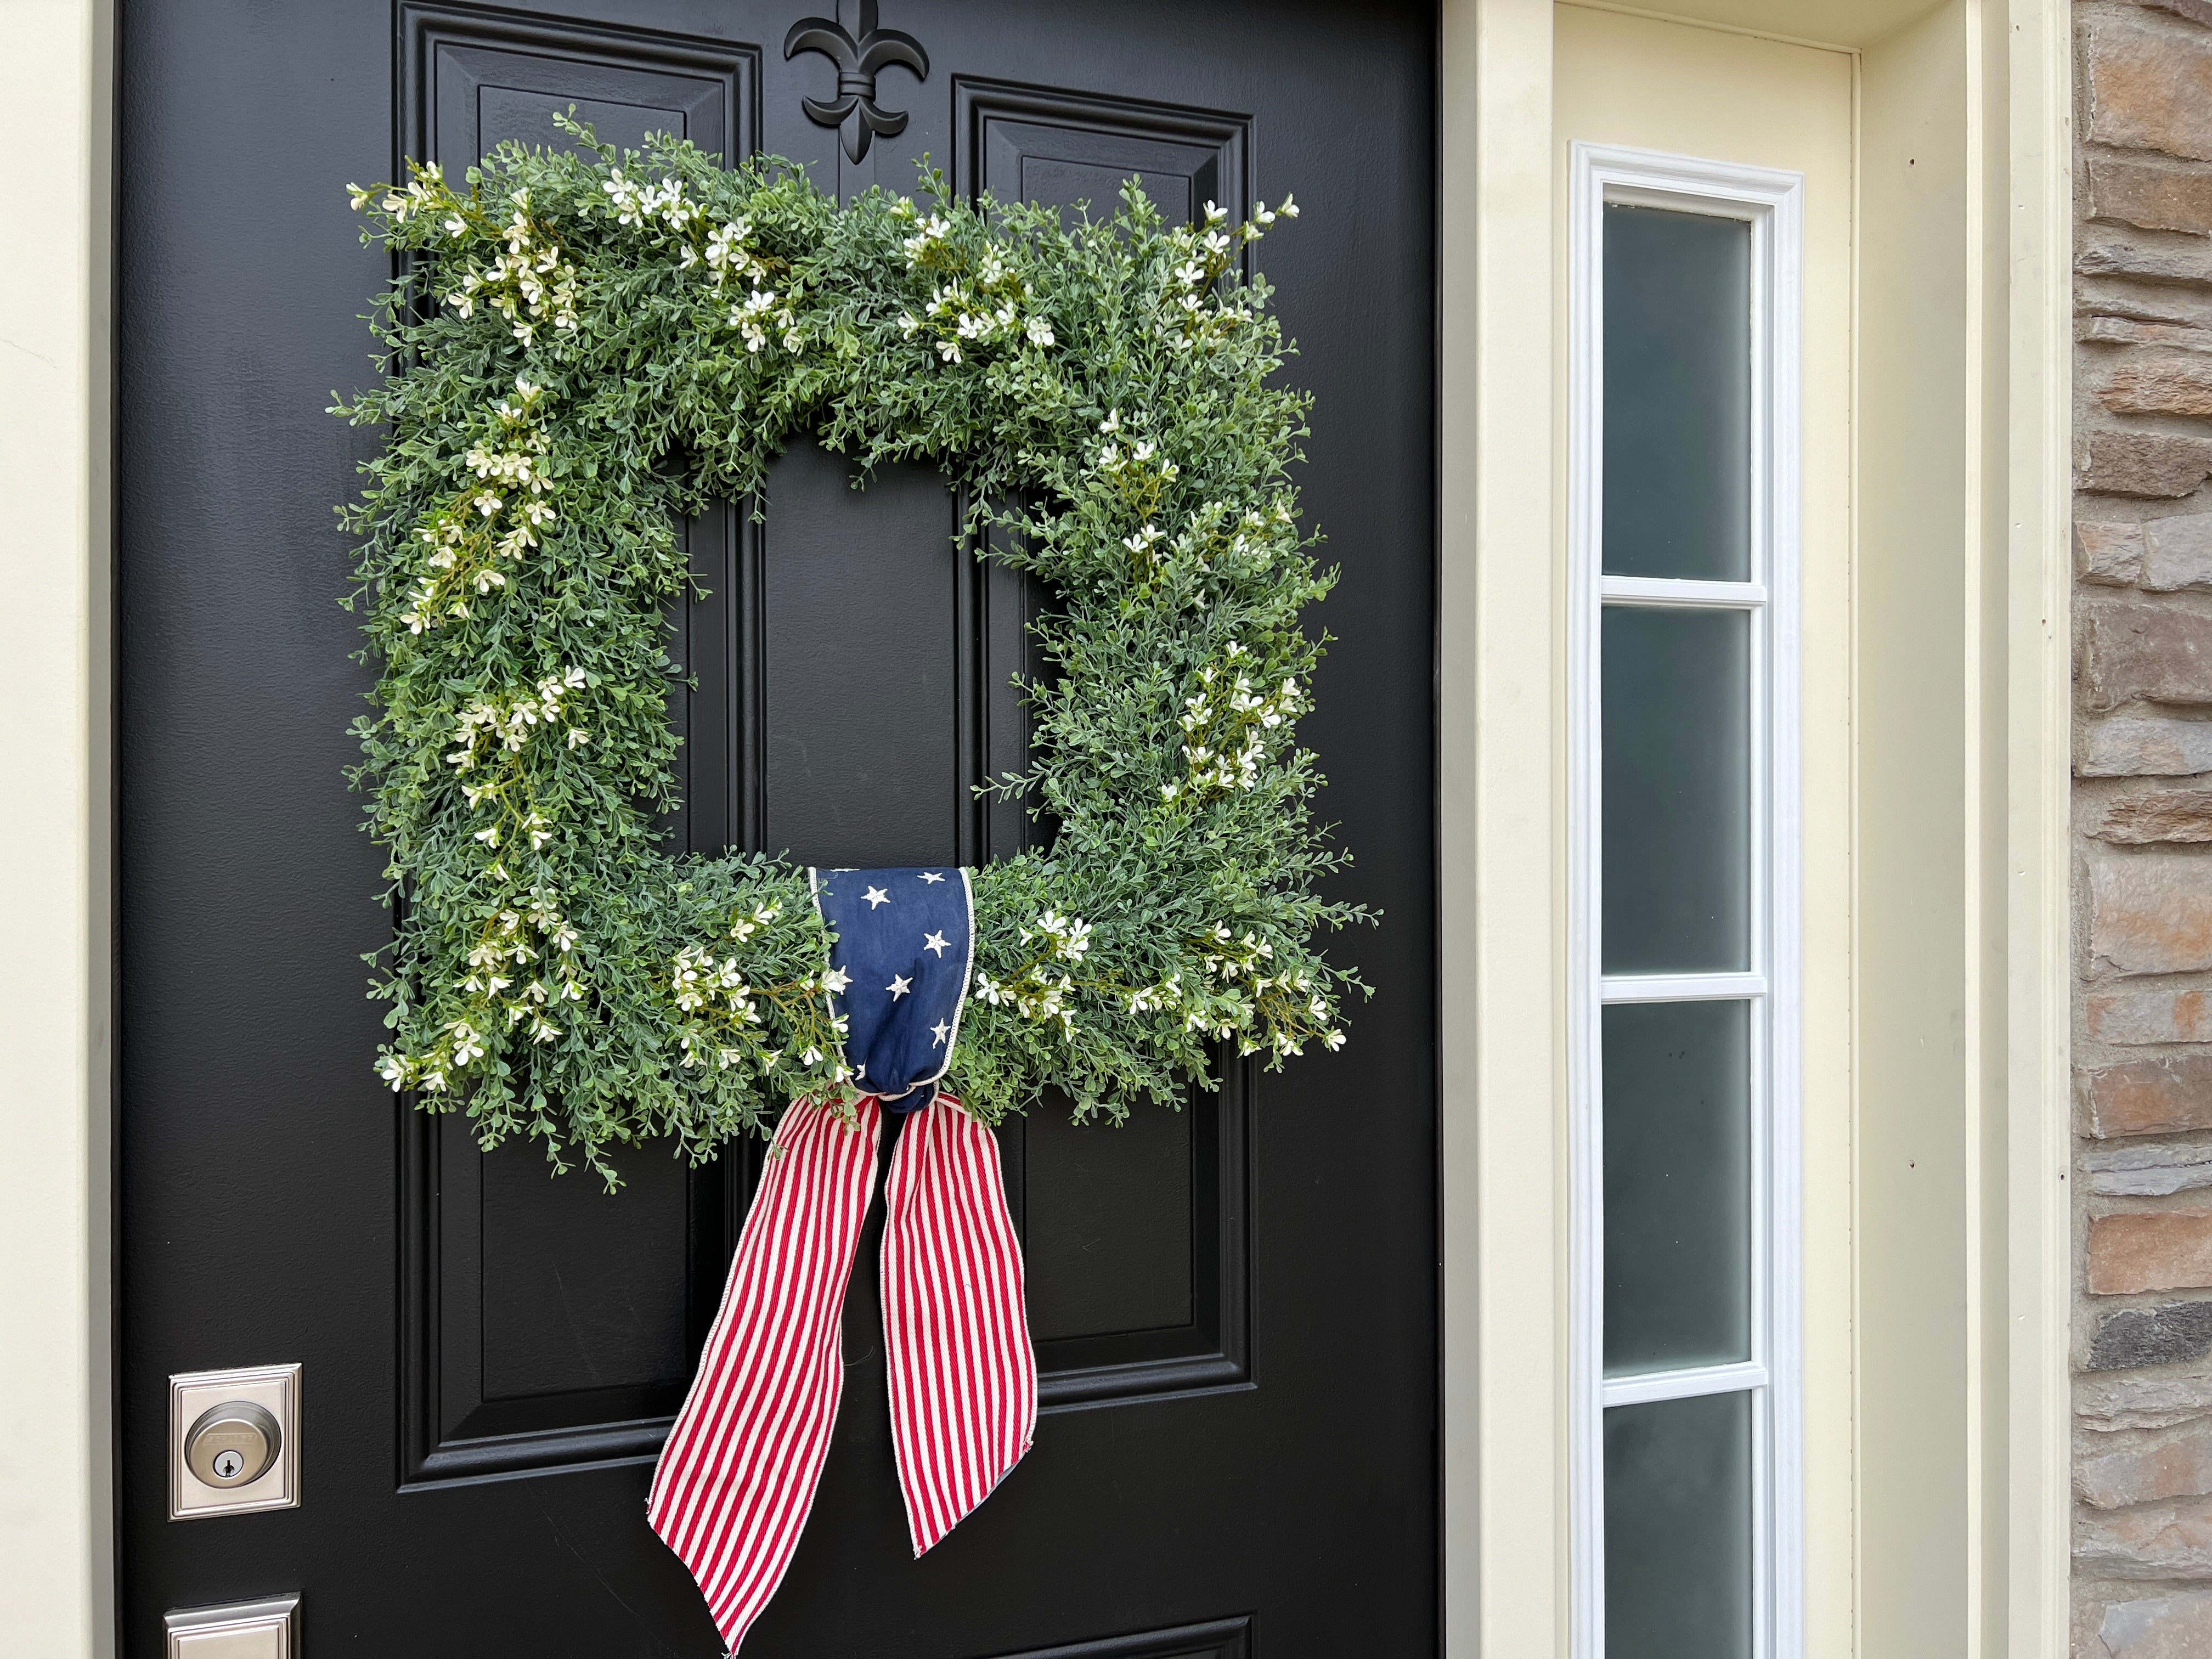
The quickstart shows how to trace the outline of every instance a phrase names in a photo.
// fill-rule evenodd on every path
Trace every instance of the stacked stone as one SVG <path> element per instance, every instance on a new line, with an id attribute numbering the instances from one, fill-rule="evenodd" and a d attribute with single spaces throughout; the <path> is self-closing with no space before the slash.
<path id="1" fill-rule="evenodd" d="M 2082 0 L 2077 4 L 2076 450 L 2076 1055 L 2078 1090 L 2075 1652 L 2087 1659 L 2178 1659 L 2212 1655 L 2212 0 Z"/>

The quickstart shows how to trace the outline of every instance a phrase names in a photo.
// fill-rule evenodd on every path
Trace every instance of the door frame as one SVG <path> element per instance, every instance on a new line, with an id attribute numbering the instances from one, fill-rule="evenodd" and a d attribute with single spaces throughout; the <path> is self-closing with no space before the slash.
<path id="1" fill-rule="evenodd" d="M 1808 1516 L 1813 1567 L 1847 1587 L 1808 1641 L 1823 1656 L 1918 1649 L 2063 1658 L 2068 1650 L 2070 14 L 2058 0 L 1684 0 L 1663 11 L 1577 0 L 1589 9 L 1846 51 L 1853 58 L 1856 174 L 1850 1069 L 1853 1147 L 1849 1486 Z M 1565 1659 L 1572 1577 L 1569 823 L 1571 787 L 1565 491 L 1531 486 L 1565 475 L 1555 353 L 1554 0 L 1448 0 L 1443 15 L 1441 191 L 1440 789 L 1448 1652 Z M 1887 1078 L 1926 1034 L 1877 1017 L 1907 982 L 1937 1011 L 1964 1010 L 1960 1053 L 1899 1090 L 1861 1087 Z M 1856 688 L 1910 670 L 1948 691 L 1946 750 Z M 1944 322 L 1969 341 L 1955 376 L 1895 397 L 1919 331 Z M 1949 1136 L 1950 1173 L 1906 1190 L 1902 1160 L 1881 1158 L 1909 1124 Z M 1887 579 L 1905 556 L 1928 561 L 1963 603 L 1935 630 L 1906 584 Z M 1917 1569 L 1934 1528 L 1960 1516 L 1966 1570 L 1947 1577 Z M 1940 1248 L 1942 1297 L 1967 1316 L 1942 1318 L 1898 1257 Z M 1945 188 L 1907 191 L 1876 164 L 1914 134 L 1915 183 Z M 1927 1460 L 1915 1420 L 1941 1421 L 1949 1438 Z M 1871 526 L 1923 526 L 1903 545 L 1878 542 Z M 1956 464 L 1890 468 L 1918 447 Z"/>
<path id="2" fill-rule="evenodd" d="M 1886 1510 L 1886 1448 L 1857 1448 L 1853 1629 L 1832 1650 L 1882 1650 L 1879 1638 L 1905 1615 L 1933 1616 L 1975 1652 L 2061 1656 L 2067 1651 L 2067 1000 L 2070 20 L 2060 0 L 1685 0 L 1707 26 L 1815 41 L 1858 56 L 1862 147 L 1933 113 L 1958 139 L 1937 163 L 1956 171 L 1973 212 L 1966 223 L 1923 227 L 1969 297 L 1982 349 L 1974 374 L 1911 417 L 1972 435 L 1984 499 L 1949 550 L 1989 603 L 1948 642 L 1970 665 L 1980 740 L 1966 793 L 1993 805 L 1967 816 L 1951 884 L 1973 948 L 1959 953 L 1964 1005 L 1977 1010 L 1965 1091 L 1945 1103 L 1990 1150 L 1988 1180 L 1960 1179 L 1923 1224 L 1976 1239 L 1967 1365 L 1941 1383 L 1978 1437 L 1962 1467 L 1979 1469 L 1994 1497 L 1979 1503 L 1969 1581 L 1929 1607 L 1885 1576 L 1914 1543 L 1904 1506 Z M 1454 1656 L 1566 1651 L 1563 761 L 1566 687 L 1558 545 L 1549 268 L 1553 216 L 1551 0 L 1443 0 L 1439 73 L 1441 1071 L 1446 1647 Z M 11 1203 L 0 1208 L 9 1337 L 0 1406 L 50 1426 L 10 1450 L 4 1474 L 34 1501 L 0 1510 L 0 1592 L 37 1651 L 99 1656 L 114 1652 L 112 1285 L 113 0 L 21 0 L 0 29 L 0 81 L 42 164 L 9 173 L 14 220 L 43 233 L 0 269 L 0 459 L 12 489 L 13 545 L 40 553 L 1 562 L 0 757 L 16 799 L 36 804 L 0 819 L 9 938 L 35 942 L 0 967 L 0 1043 L 17 1109 L 9 1115 Z M 1869 1337 L 1912 1335 L 1897 1287 L 1860 1276 L 1862 1400 L 1925 1380 L 1875 1368 Z M 1882 733 L 1861 729 L 1860 824 L 1877 827 L 1889 789 Z M 1903 337 L 1863 283 L 1858 321 L 1864 367 Z M 1898 1218 L 1894 1195 L 1860 1172 L 1860 1231 Z M 1858 618 L 1863 669 L 1895 630 L 1863 594 Z M 1862 226 L 1909 220 L 1909 204 L 1863 190 Z M 1911 942 L 1862 935 L 1857 982 Z"/>

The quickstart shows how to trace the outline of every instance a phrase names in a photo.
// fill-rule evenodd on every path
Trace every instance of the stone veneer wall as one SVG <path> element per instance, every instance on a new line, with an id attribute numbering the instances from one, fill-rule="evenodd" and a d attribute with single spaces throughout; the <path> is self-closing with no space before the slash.
<path id="1" fill-rule="evenodd" d="M 2212 0 L 2076 0 L 2075 513 L 2075 1052 L 2076 1073 L 2075 1398 L 2075 1653 L 2098 1659 L 2212 1659 Z"/>

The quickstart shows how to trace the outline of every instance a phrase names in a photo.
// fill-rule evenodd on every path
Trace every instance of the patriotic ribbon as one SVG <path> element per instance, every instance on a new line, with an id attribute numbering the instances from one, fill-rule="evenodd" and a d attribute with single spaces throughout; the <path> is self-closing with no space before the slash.
<path id="1" fill-rule="evenodd" d="M 649 1523 L 690 1570 L 732 1655 L 779 1585 L 795 1552 L 826 1461 L 842 1385 L 842 1307 L 870 1195 L 884 1113 L 909 1113 L 887 1175 L 880 1270 L 894 1456 L 915 1555 L 923 1555 L 984 1500 L 1030 1447 L 1036 1414 L 1036 1371 L 1026 1316 L 1022 1258 L 1007 1207 L 996 1139 L 939 1087 L 953 1046 L 972 959 L 972 904 L 965 871 L 911 869 L 811 872 L 817 904 L 837 933 L 831 960 L 832 1010 L 847 1020 L 846 1060 L 872 1089 L 848 1119 L 816 1099 L 796 1101 L 780 1121 L 698 1370 L 656 1468 L 648 1500 Z"/>

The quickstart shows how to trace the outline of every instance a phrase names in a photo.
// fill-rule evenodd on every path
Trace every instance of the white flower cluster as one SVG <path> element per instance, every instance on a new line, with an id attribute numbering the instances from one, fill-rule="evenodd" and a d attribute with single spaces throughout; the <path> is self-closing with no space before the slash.
<path id="1" fill-rule="evenodd" d="M 400 617 L 414 635 L 430 630 L 448 617 L 467 618 L 471 592 L 480 598 L 508 583 L 499 562 L 518 562 L 540 544 L 541 535 L 556 519 L 546 459 L 551 442 L 536 418 L 543 389 L 518 376 L 514 396 L 493 405 L 500 427 L 496 441 L 472 444 L 463 459 L 478 482 L 435 513 L 416 532 L 431 550 L 427 560 L 429 570 L 408 593 L 409 606 Z"/>
<path id="2" fill-rule="evenodd" d="M 680 950 L 672 963 L 667 988 L 685 1018 L 676 1034 L 684 1068 L 727 1070 L 750 1063 L 767 1074 L 781 1064 L 789 1048 L 769 1046 L 775 1030 L 769 1016 L 780 1011 L 787 1039 L 805 1043 L 798 1062 L 832 1091 L 852 1080 L 854 1073 L 842 1063 L 842 1043 L 849 1022 L 836 1013 L 826 998 L 847 988 L 848 975 L 833 969 L 782 985 L 761 986 L 748 976 L 738 954 L 717 955 L 711 946 L 690 945 Z M 772 925 L 782 913 L 781 905 L 763 902 L 732 917 L 727 938 L 741 946 Z"/>
<path id="3" fill-rule="evenodd" d="M 445 758 L 465 774 L 477 767 L 480 750 L 489 743 L 495 752 L 520 753 L 534 730 L 561 726 L 569 749 L 580 748 L 590 742 L 590 733 L 569 720 L 564 705 L 568 694 L 586 688 L 588 679 L 583 669 L 574 667 L 541 678 L 532 690 L 510 699 L 477 699 L 463 708 L 456 717 L 455 750 Z M 477 793 L 470 791 L 472 805 Z"/>
<path id="4" fill-rule="evenodd" d="M 921 222 L 915 233 L 903 240 L 902 246 L 909 266 L 918 265 L 925 262 L 939 246 L 947 243 L 952 228 L 951 222 L 939 215 L 933 213 Z M 899 216 L 911 219 L 915 213 L 909 198 L 901 197 L 892 211 Z"/>
<path id="5" fill-rule="evenodd" d="M 696 1013 L 714 1005 L 735 1024 L 757 1026 L 765 1023 L 752 988 L 747 982 L 737 957 L 726 957 L 718 963 L 707 947 L 694 945 L 679 951 L 674 962 L 671 985 L 678 1006 L 688 1013 Z M 682 1036 L 683 1065 L 689 1067 L 701 1064 L 705 1045 L 688 1030 Z M 738 1064 L 745 1056 L 743 1048 L 726 1044 L 716 1045 L 720 1064 L 726 1067 Z M 762 1057 L 763 1070 L 769 1069 L 781 1055 L 772 1052 Z"/>
<path id="6" fill-rule="evenodd" d="M 731 279 L 750 277 L 757 284 L 768 276 L 768 267 L 748 246 L 752 229 L 750 221 L 743 216 L 709 232 L 702 248 L 696 254 L 688 245 L 679 256 L 682 265 L 687 269 L 703 260 L 710 283 L 719 288 Z"/>
<path id="7" fill-rule="evenodd" d="M 434 161 L 418 166 L 408 185 L 390 187 L 377 204 L 396 222 L 403 222 L 448 205 L 452 196 L 443 185 L 441 165 Z M 359 212 L 368 207 L 374 198 L 374 191 L 349 183 L 348 189 L 352 210 Z"/>
<path id="8" fill-rule="evenodd" d="M 672 240 L 679 270 L 702 270 L 710 285 L 719 291 L 738 281 L 750 281 L 751 292 L 730 305 L 728 319 L 752 355 L 765 349 L 773 333 L 791 354 L 802 350 L 805 340 L 795 309 L 796 293 L 781 295 L 770 286 L 771 268 L 750 244 L 754 226 L 744 216 L 712 227 L 705 207 L 687 197 L 681 179 L 655 184 L 628 178 L 618 167 L 601 186 L 609 198 L 608 210 L 621 225 L 652 231 L 662 241 Z"/>
<path id="9" fill-rule="evenodd" d="M 988 344 L 1024 342 L 1040 350 L 1057 343 L 1048 319 L 1030 308 L 1035 298 L 1030 284 L 1012 271 L 1000 249 L 988 244 L 973 271 L 953 273 L 938 283 L 919 317 L 910 311 L 901 315 L 902 333 L 908 339 L 927 330 L 940 361 L 950 365 L 963 362 L 966 349 Z M 902 244 L 908 268 L 957 266 L 959 254 L 951 238 L 952 222 L 933 212 Z M 916 212 L 910 200 L 902 197 L 892 210 L 894 216 L 913 221 Z"/>
<path id="10" fill-rule="evenodd" d="M 1080 962 L 1090 948 L 1091 927 L 1088 922 L 1076 917 L 1064 917 L 1048 908 L 1020 933 L 1021 942 L 1026 944 L 1034 940 L 1048 941 L 1053 955 L 1071 962 Z"/>
<path id="11" fill-rule="evenodd" d="M 1284 726 L 1305 709 L 1304 693 L 1294 677 L 1286 676 L 1265 696 L 1255 690 L 1250 674 L 1240 666 L 1249 654 L 1239 642 L 1232 639 L 1224 646 L 1223 664 L 1200 666 L 1197 694 L 1186 697 L 1180 725 L 1186 738 L 1182 750 L 1188 775 L 1161 785 L 1163 799 L 1172 802 L 1188 793 L 1249 791 L 1257 787 L 1267 753 L 1267 733 Z"/>
<path id="12" fill-rule="evenodd" d="M 607 208 L 621 225 L 635 228 L 665 225 L 668 230 L 682 234 L 705 219 L 705 209 L 685 196 L 684 182 L 678 178 L 657 184 L 629 179 L 620 168 L 614 168 L 600 188 L 611 198 Z"/>
<path id="13" fill-rule="evenodd" d="M 484 1054 L 489 1034 L 503 1024 L 507 1030 L 525 1026 L 530 1040 L 544 1045 L 561 1036 L 563 1029 L 550 1018 L 550 1010 L 565 1002 L 582 1002 L 588 986 L 581 976 L 574 948 L 581 935 L 561 911 L 557 890 L 532 886 L 525 900 L 501 908 L 489 918 L 465 960 L 470 972 L 456 985 L 473 1000 L 469 1012 L 447 1023 L 434 1048 L 427 1054 L 411 1057 L 387 1049 L 380 1055 L 378 1070 L 395 1092 L 414 1086 L 433 1095 L 450 1091 L 453 1073 Z"/>
<path id="14" fill-rule="evenodd" d="M 1186 960 L 1194 969 L 1191 984 L 1179 970 L 1154 983 L 1121 993 L 1131 1014 L 1160 1012 L 1182 1014 L 1184 1030 L 1212 1038 L 1237 1041 L 1240 1054 L 1249 1055 L 1267 1048 L 1284 1056 L 1300 1054 L 1304 1042 L 1316 1036 L 1331 1051 L 1342 1048 L 1346 1036 L 1333 1024 L 1334 1013 L 1326 998 L 1313 989 L 1310 975 L 1304 969 L 1275 970 L 1272 942 L 1250 928 L 1238 932 L 1218 921 L 1187 943 Z"/>
<path id="15" fill-rule="evenodd" d="M 1041 945 L 1042 955 L 1003 981 L 979 969 L 974 975 L 974 995 L 987 1005 L 1009 1007 L 1031 1023 L 1059 1025 L 1063 1037 L 1072 1037 L 1075 1028 L 1073 1012 L 1066 1004 L 1077 988 L 1068 973 L 1053 965 L 1056 961 L 1079 964 L 1090 949 L 1091 928 L 1088 922 L 1048 909 L 1019 932 L 1022 944 Z"/>
<path id="16" fill-rule="evenodd" d="M 760 285 L 756 276 L 756 285 L 742 302 L 732 303 L 729 314 L 731 323 L 738 329 L 750 353 L 758 353 L 767 346 L 770 329 L 778 330 L 787 351 L 796 354 L 804 346 L 804 335 L 799 328 L 795 312 L 788 298 L 779 307 L 777 291 Z"/>
<path id="17" fill-rule="evenodd" d="M 1272 973 L 1273 944 L 1249 929 L 1236 934 L 1226 922 L 1218 922 L 1199 941 L 1205 970 L 1218 984 L 1211 999 L 1212 1009 L 1188 1015 L 1187 1026 L 1225 1039 L 1237 1036 L 1241 1054 L 1249 1055 L 1267 1046 L 1282 1056 L 1301 1054 L 1305 1033 L 1315 1033 L 1332 1052 L 1344 1046 L 1345 1034 L 1332 1025 L 1333 1012 L 1326 999 L 1314 990 L 1304 969 Z M 1255 1020 L 1271 1033 L 1262 1038 L 1250 1032 Z"/>
<path id="18" fill-rule="evenodd" d="M 1172 234 L 1173 253 L 1178 260 L 1170 270 L 1161 295 L 1161 305 L 1179 325 L 1168 337 L 1187 347 L 1209 320 L 1224 326 L 1251 320 L 1252 311 L 1239 301 L 1227 304 L 1209 301 L 1209 295 L 1233 258 L 1244 246 L 1260 239 L 1278 217 L 1297 218 L 1299 210 L 1292 198 L 1287 196 L 1278 209 L 1269 210 L 1264 202 L 1257 204 L 1251 217 L 1233 230 L 1226 228 L 1227 210 L 1210 200 L 1205 204 L 1202 224 L 1181 228 Z"/>
<path id="19" fill-rule="evenodd" d="M 512 217 L 495 231 L 506 247 L 488 269 L 472 267 L 465 273 L 460 287 L 447 295 L 447 301 L 464 319 L 471 316 L 478 306 L 499 312 L 508 321 L 514 338 L 525 345 L 533 344 L 538 329 L 549 324 L 558 331 L 577 329 L 577 270 L 563 256 L 560 242 L 530 215 L 527 189 L 511 194 Z M 448 216 L 445 226 L 455 240 L 465 236 L 471 228 L 467 220 L 458 210 Z"/>
<path id="20" fill-rule="evenodd" d="M 1117 406 L 1099 426 L 1098 432 L 1107 439 L 1095 459 L 1096 468 L 1110 475 L 1148 469 L 1162 484 L 1173 481 L 1181 474 L 1178 465 L 1172 459 L 1158 459 L 1155 465 L 1157 449 L 1153 441 L 1133 435 L 1133 423 L 1126 428 Z M 1133 552 L 1142 552 L 1164 534 L 1149 523 L 1125 542 Z"/>
<path id="21" fill-rule="evenodd" d="M 942 361 L 951 364 L 963 361 L 963 342 L 973 344 L 1024 337 L 1040 349 L 1055 343 L 1055 337 L 1044 317 L 1031 314 L 1024 323 L 1014 298 L 1002 298 L 994 310 L 960 283 L 939 284 L 924 309 L 926 317 L 941 327 L 934 345 Z M 902 315 L 902 332 L 909 338 L 923 327 L 923 321 L 909 313 Z"/>
<path id="22" fill-rule="evenodd" d="M 1072 1037 L 1074 1029 L 1073 1013 L 1066 1005 L 1076 987 L 1066 973 L 1054 974 L 1033 964 L 1005 981 L 979 969 L 975 975 L 974 994 L 978 1000 L 994 1006 L 1008 1006 L 1025 1018 L 1038 1024 L 1058 1024 L 1064 1037 Z"/>

